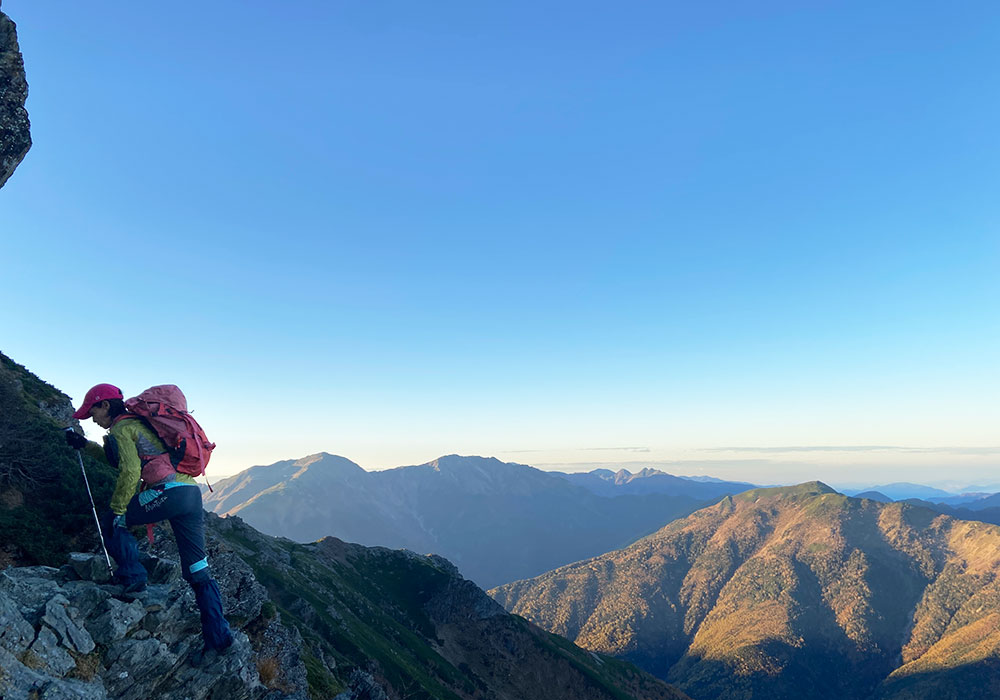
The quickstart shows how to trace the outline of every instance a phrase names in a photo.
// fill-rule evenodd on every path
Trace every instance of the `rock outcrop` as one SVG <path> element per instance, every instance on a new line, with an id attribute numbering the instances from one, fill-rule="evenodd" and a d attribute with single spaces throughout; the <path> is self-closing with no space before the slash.
<path id="1" fill-rule="evenodd" d="M 25 106 L 28 88 L 25 76 L 23 60 L 18 44 L 15 24 L 8 16 L 0 11 L 0 188 L 4 185 L 29 150 L 31 143 L 28 115 Z"/>
<path id="2" fill-rule="evenodd" d="M 144 562 L 152 577 L 146 591 L 125 597 L 120 586 L 99 582 L 108 577 L 102 555 L 75 553 L 61 569 L 43 566 L 8 568 L 0 572 L 0 696 L 6 700 L 53 698 L 152 700 L 227 698 L 234 700 L 306 700 L 306 684 L 295 635 L 275 619 L 263 620 L 260 613 L 266 594 L 246 567 L 227 561 L 219 583 L 226 591 L 227 615 L 233 620 L 246 622 L 228 653 L 199 668 L 189 664 L 189 654 L 202 646 L 198 613 L 191 589 L 180 577 L 177 563 L 148 556 Z M 281 690 L 276 688 L 277 675 L 266 660 L 282 656 Z"/>

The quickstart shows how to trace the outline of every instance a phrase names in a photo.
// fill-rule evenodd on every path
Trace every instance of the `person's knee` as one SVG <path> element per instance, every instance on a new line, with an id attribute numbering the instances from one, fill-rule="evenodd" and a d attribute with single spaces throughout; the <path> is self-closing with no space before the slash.
<path id="1" fill-rule="evenodd" d="M 182 573 L 183 578 L 191 585 L 205 583 L 211 580 L 210 571 L 206 559 L 203 559 L 189 566 L 185 567 Z"/>

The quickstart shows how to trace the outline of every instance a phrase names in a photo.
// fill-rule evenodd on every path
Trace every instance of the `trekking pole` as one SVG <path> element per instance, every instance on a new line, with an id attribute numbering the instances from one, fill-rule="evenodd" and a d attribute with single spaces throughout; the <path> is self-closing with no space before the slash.
<path id="1" fill-rule="evenodd" d="M 100 524 L 92 494 L 80 451 L 76 450 L 77 455 L 92 508 L 92 513 L 94 518 L 102 548 L 110 575 L 113 577 L 113 569 L 107 549 L 104 540 Z M 65 430 L 72 430 L 70 427 Z"/>

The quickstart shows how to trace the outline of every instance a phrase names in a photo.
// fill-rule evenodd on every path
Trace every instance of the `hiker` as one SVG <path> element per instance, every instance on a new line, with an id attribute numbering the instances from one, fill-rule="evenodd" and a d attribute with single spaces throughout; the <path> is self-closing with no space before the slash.
<path id="1" fill-rule="evenodd" d="M 175 470 L 165 445 L 144 419 L 129 412 L 124 403 L 122 391 L 111 384 L 98 384 L 88 391 L 81 406 L 72 416 L 79 420 L 90 418 L 108 432 L 104 439 L 104 450 L 71 429 L 66 432 L 67 443 L 75 449 L 87 449 L 88 453 L 103 458 L 119 472 L 108 512 L 101 519 L 101 530 L 108 551 L 117 564 L 115 579 L 127 593 L 137 593 L 146 589 L 147 572 L 140 562 L 137 543 L 127 528 L 169 519 L 177 544 L 184 578 L 193 588 L 200 613 L 204 646 L 191 656 L 191 664 L 200 665 L 211 660 L 232 645 L 233 637 L 223 613 L 219 587 L 210 574 L 204 546 L 204 514 L 200 488 L 192 476 Z"/>

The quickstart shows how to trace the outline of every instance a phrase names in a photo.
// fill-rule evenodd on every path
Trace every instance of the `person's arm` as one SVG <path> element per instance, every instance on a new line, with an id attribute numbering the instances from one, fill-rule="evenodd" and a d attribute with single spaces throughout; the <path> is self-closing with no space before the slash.
<path id="1" fill-rule="evenodd" d="M 118 451 L 118 464 L 119 474 L 111 500 L 111 509 L 117 515 L 121 515 L 126 512 L 129 501 L 134 497 L 140 480 L 141 470 L 141 465 L 136 446 L 135 427 L 120 424 L 111 433 L 112 438 L 116 440 Z M 132 421 L 122 421 L 127 424 Z"/>
<path id="2" fill-rule="evenodd" d="M 65 429 L 65 436 L 67 444 L 73 449 L 83 451 L 90 457 L 105 463 L 109 463 L 102 446 L 88 440 L 82 432 L 78 432 L 71 427 Z"/>

